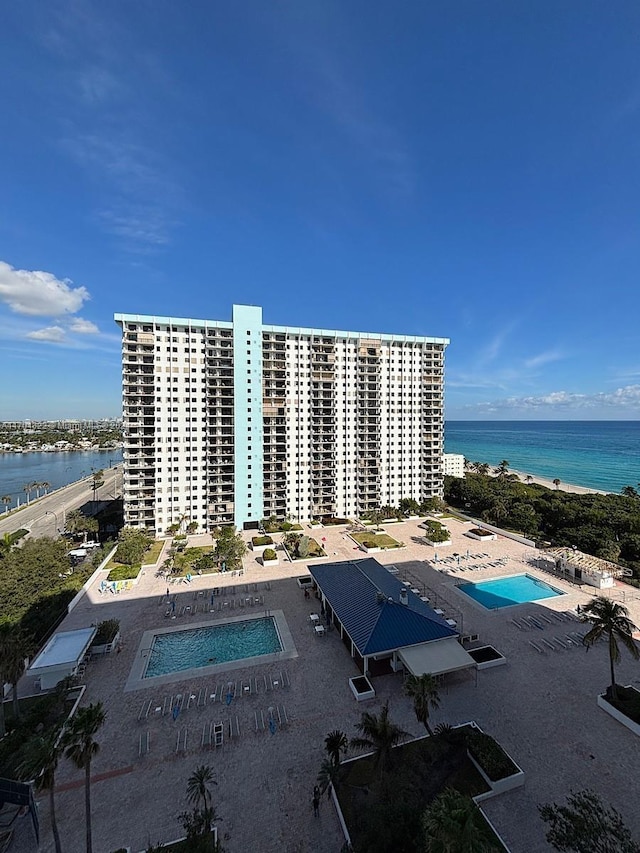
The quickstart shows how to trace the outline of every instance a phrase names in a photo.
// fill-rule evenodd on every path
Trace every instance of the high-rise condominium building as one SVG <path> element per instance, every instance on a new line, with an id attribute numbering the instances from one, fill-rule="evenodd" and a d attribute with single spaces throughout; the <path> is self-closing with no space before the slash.
<path id="1" fill-rule="evenodd" d="M 233 322 L 118 314 L 114 317 L 122 329 L 125 523 L 163 533 L 171 523 L 196 521 L 200 530 L 223 524 L 250 526 L 266 516 L 290 516 L 303 520 L 326 516 L 353 518 L 384 505 L 397 505 L 404 496 L 420 500 L 442 493 L 443 409 L 443 361 L 448 339 L 264 325 L 261 307 L 233 306 Z"/>

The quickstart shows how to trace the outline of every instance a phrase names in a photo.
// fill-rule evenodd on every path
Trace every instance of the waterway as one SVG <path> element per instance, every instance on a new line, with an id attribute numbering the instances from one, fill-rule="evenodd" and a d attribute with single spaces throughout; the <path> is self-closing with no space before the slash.
<path id="1" fill-rule="evenodd" d="M 49 492 L 91 475 L 95 471 L 112 467 L 122 461 L 122 450 L 118 448 L 100 451 L 33 452 L 0 454 L 0 498 L 9 495 L 12 499 L 11 507 L 25 503 L 28 496 L 24 490 L 25 485 L 33 483 L 48 483 Z M 34 499 L 38 492 L 33 488 L 29 498 Z M 0 507 L 0 513 L 6 508 L 3 503 Z M 44 494 L 44 490 L 39 488 L 40 495 Z"/>

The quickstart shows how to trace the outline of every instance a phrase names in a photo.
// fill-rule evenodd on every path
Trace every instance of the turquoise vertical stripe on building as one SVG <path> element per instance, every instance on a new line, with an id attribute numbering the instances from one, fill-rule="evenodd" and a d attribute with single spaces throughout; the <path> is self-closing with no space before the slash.
<path id="1" fill-rule="evenodd" d="M 234 370 L 234 443 L 235 481 L 234 514 L 236 527 L 241 528 L 246 521 L 258 521 L 264 517 L 263 471 L 262 361 L 262 307 L 233 305 Z"/>

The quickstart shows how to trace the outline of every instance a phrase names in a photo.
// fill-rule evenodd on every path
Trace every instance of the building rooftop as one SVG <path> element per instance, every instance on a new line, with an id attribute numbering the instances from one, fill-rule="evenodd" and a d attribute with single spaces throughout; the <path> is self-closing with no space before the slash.
<path id="1" fill-rule="evenodd" d="M 373 558 L 343 562 L 313 565 L 309 565 L 309 571 L 326 597 L 335 613 L 363 657 L 423 643 L 458 636 L 458 632 L 449 626 L 431 607 Z M 408 604 L 400 603 L 400 593 L 406 593 Z"/>

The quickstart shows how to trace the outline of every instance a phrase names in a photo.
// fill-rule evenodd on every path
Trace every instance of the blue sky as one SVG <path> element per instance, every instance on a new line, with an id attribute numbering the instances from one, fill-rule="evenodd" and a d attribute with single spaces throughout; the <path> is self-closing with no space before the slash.
<path id="1" fill-rule="evenodd" d="M 120 344 L 113 312 L 230 319 L 232 303 L 262 304 L 266 323 L 448 336 L 446 410 L 448 419 L 640 419 L 639 287 L 640 251 L 640 4 L 579 1 L 389 2 L 342 0 L 175 3 L 171 0 L 46 0 L 5 4 L 0 39 L 0 100 L 4 117 L 0 143 L 0 353 L 4 366 L 0 419 L 115 416 L 120 413 Z"/>

